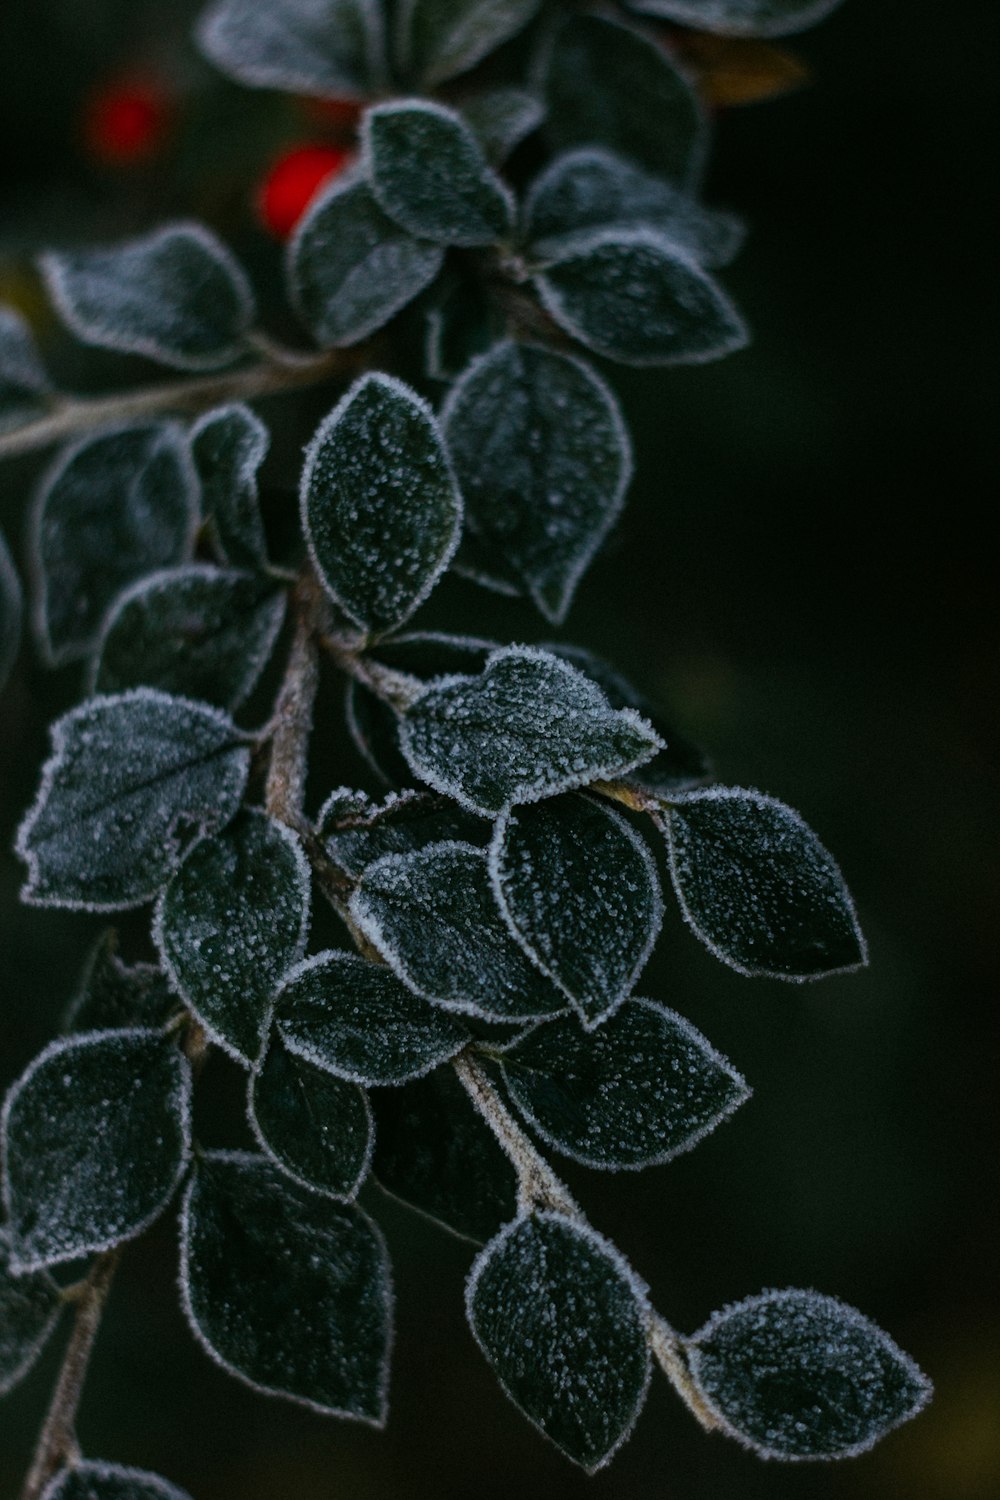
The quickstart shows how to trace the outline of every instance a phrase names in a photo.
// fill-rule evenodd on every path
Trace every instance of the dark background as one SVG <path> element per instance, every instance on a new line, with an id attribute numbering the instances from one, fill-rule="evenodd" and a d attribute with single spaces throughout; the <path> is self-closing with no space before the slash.
<path id="1" fill-rule="evenodd" d="M 794 44 L 814 72 L 808 91 L 720 119 L 711 195 L 750 218 L 749 246 L 725 279 L 756 330 L 750 351 L 706 368 L 614 377 L 627 402 L 640 464 L 630 506 L 612 546 L 587 577 L 571 619 L 571 636 L 615 659 L 709 749 L 723 781 L 761 787 L 799 808 L 842 862 L 871 944 L 868 972 L 801 988 L 738 978 L 703 953 L 672 913 L 642 989 L 684 1012 L 745 1072 L 756 1093 L 730 1124 L 672 1166 L 617 1178 L 567 1171 L 597 1225 L 621 1244 L 674 1324 L 690 1332 L 716 1307 L 766 1286 L 810 1285 L 845 1298 L 879 1320 L 935 1379 L 934 1405 L 867 1456 L 835 1466 L 767 1466 L 718 1437 L 704 1437 L 662 1380 L 656 1380 L 635 1437 L 604 1473 L 587 1481 L 536 1436 L 500 1394 L 463 1325 L 460 1293 L 471 1249 L 367 1190 L 395 1253 L 399 1322 L 389 1430 L 379 1435 L 252 1395 L 210 1366 L 181 1325 L 169 1224 L 127 1255 L 98 1347 L 79 1425 L 87 1453 L 160 1470 L 203 1500 L 464 1499 L 543 1493 L 553 1500 L 660 1500 L 983 1500 L 1000 1492 L 994 1157 L 997 776 L 991 764 L 995 633 L 986 623 L 994 550 L 983 535 L 994 465 L 995 261 L 983 245 L 992 178 L 984 151 L 998 68 L 992 5 L 850 0 L 838 15 Z M 0 293 L 46 323 L 27 257 L 41 243 L 136 229 L 182 209 L 206 214 L 252 256 L 267 257 L 238 215 L 252 133 L 196 114 L 170 174 L 102 175 L 83 160 L 75 135 L 83 93 L 121 60 L 144 54 L 199 88 L 199 67 L 176 46 L 189 6 L 86 0 L 8 0 L 0 19 Z M 20 908 L 18 864 L 5 854 L 0 871 L 0 1052 L 5 1084 L 53 1033 L 99 919 Z M 0 817 L 5 845 L 35 786 L 49 719 L 79 695 L 74 669 L 46 679 L 27 653 L 1 704 Z M 53 1348 L 0 1415 L 0 1492 L 15 1494 L 57 1365 Z M 427 623 L 544 638 L 529 611 L 450 582 Z M 1 522 L 15 549 L 34 465 L 23 460 L 0 473 Z M 270 95 L 256 95 L 262 145 L 300 132 Z M 341 779 L 339 751 L 330 751 L 317 794 Z"/>

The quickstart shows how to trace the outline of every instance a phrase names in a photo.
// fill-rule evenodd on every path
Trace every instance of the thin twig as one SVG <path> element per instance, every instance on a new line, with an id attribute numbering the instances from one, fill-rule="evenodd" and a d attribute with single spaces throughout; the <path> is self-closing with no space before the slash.
<path id="1" fill-rule="evenodd" d="M 360 648 L 345 642 L 332 633 L 327 632 L 320 635 L 320 645 L 342 671 L 366 687 L 398 714 L 403 713 L 418 697 L 424 686 L 422 681 L 410 674 L 397 671 L 371 658 L 360 654 Z"/>
<path id="2" fill-rule="evenodd" d="M 719 1421 L 706 1405 L 692 1378 L 683 1354 L 683 1341 L 668 1322 L 658 1313 L 654 1311 L 650 1331 L 650 1344 L 652 1352 L 664 1373 L 704 1429 L 709 1432 L 719 1426 Z"/>

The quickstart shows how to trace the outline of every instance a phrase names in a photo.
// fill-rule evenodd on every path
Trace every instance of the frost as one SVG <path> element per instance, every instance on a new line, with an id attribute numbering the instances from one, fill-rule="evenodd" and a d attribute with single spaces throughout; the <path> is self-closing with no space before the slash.
<path id="1" fill-rule="evenodd" d="M 625 0 L 630 8 L 645 15 L 659 16 L 706 31 L 732 35 L 777 36 L 799 31 L 820 21 L 840 4 L 842 0 Z"/>
<path id="2" fill-rule="evenodd" d="M 190 1069 L 177 1048 L 158 1031 L 138 1029 L 101 1031 L 52 1042 L 12 1086 L 5 1101 L 2 1114 L 3 1188 L 14 1270 L 29 1271 L 107 1249 L 144 1231 L 164 1211 L 181 1178 L 189 1151 Z"/>
<path id="3" fill-rule="evenodd" d="M 223 72 L 245 85 L 324 97 L 361 99 L 383 84 L 385 39 L 382 6 L 378 0 L 271 0 L 264 6 L 257 0 L 216 0 L 203 14 L 194 34 L 203 53 Z"/>
<path id="4" fill-rule="evenodd" d="M 541 0 L 399 0 L 397 29 L 398 51 L 404 70 L 428 88 L 468 69 L 527 25 L 540 8 Z"/>
<path id="5" fill-rule="evenodd" d="M 0 532 L 0 692 L 2 692 L 17 656 L 20 645 L 23 613 L 23 596 L 18 575 L 2 532 Z"/>
<path id="6" fill-rule="evenodd" d="M 91 698 L 52 725 L 53 753 L 44 768 L 38 796 L 18 831 L 16 850 L 29 867 L 21 899 L 36 905 L 103 911 L 137 906 L 157 894 L 193 840 L 225 826 L 239 807 L 248 771 L 249 753 L 243 737 L 228 717 L 204 705 L 142 687 L 119 696 Z"/>
<path id="7" fill-rule="evenodd" d="M 666 809 L 666 828 L 671 875 L 686 921 L 714 955 L 741 974 L 800 981 L 855 969 L 867 963 L 867 949 L 848 890 L 836 862 L 797 813 L 780 802 L 757 791 L 720 787 L 679 795 Z"/>
<path id="8" fill-rule="evenodd" d="M 380 1428 L 385 1423 L 393 1304 L 388 1255 L 379 1229 L 354 1205 L 342 1205 L 295 1185 L 266 1159 L 242 1153 L 208 1152 L 200 1159 L 185 1197 L 181 1228 L 181 1292 L 187 1319 L 200 1344 L 216 1363 L 260 1393 L 282 1396 L 324 1414 L 357 1419 Z"/>
<path id="9" fill-rule="evenodd" d="M 346 1202 L 354 1199 L 368 1171 L 373 1147 L 373 1123 L 367 1095 L 358 1085 L 335 1076 L 287 1048 L 281 1038 L 273 1035 L 251 1079 L 248 1107 L 248 1120 L 262 1148 L 280 1170 L 302 1186 Z"/>
<path id="10" fill-rule="evenodd" d="M 470 247 L 490 245 L 510 234 L 515 210 L 512 196 L 490 167 L 478 140 L 458 112 L 428 100 L 412 99 L 378 105 L 367 112 L 362 125 L 362 140 L 373 194 L 386 214 L 411 234 L 444 245 Z"/>
<path id="11" fill-rule="evenodd" d="M 97 1461 L 79 1461 L 70 1468 L 61 1471 L 44 1490 L 41 1500 L 191 1500 L 189 1494 L 151 1472 Z"/>
<path id="12" fill-rule="evenodd" d="M 569 794 L 505 813 L 497 822 L 489 856 L 489 870 L 497 903 L 518 944 L 570 1000 L 587 1030 L 600 1023 L 629 994 L 656 941 L 664 908 L 653 858 L 647 846 L 619 813 L 579 794 Z"/>
<path id="13" fill-rule="evenodd" d="M 274 991 L 303 954 L 307 939 L 310 909 L 310 872 L 296 836 L 287 828 L 255 809 L 244 808 L 220 836 L 201 841 L 191 852 L 160 897 L 153 933 L 172 983 L 211 1037 L 239 1061 L 252 1062 L 258 1057 Z"/>
<path id="14" fill-rule="evenodd" d="M 764 1293 L 718 1311 L 686 1344 L 691 1374 L 709 1409 L 727 1432 L 763 1457 L 791 1460 L 849 1457 L 866 1451 L 885 1434 L 919 1412 L 931 1396 L 931 1384 L 914 1363 L 874 1322 L 840 1300 L 810 1291 L 791 1289 Z"/>
<path id="15" fill-rule="evenodd" d="M 492 652 L 480 677 L 446 676 L 432 682 L 408 709 L 401 723 L 401 750 L 417 777 L 474 812 L 491 817 L 512 804 L 536 801 L 596 780 L 619 776 L 652 757 L 663 743 L 648 724 L 632 710 L 613 710 L 599 688 L 566 662 L 535 648 L 514 646 Z"/>
<path id="16" fill-rule="evenodd" d="M 543 102 L 534 94 L 518 88 L 500 87 L 469 96 L 460 100 L 460 112 L 479 142 L 488 161 L 495 166 L 501 164 L 519 144 L 537 129 L 544 119 L 545 112 Z"/>
<path id="17" fill-rule="evenodd" d="M 256 313 L 252 291 L 244 271 L 225 246 L 201 224 L 180 222 L 164 226 L 150 234 L 109 247 L 45 253 L 39 264 L 57 311 L 71 332 L 86 343 L 143 356 L 182 370 L 210 370 L 234 362 L 245 349 L 245 339 Z"/>
<path id="18" fill-rule="evenodd" d="M 426 599 L 454 553 L 461 532 L 462 502 L 435 416 L 427 404 L 404 383 L 381 373 L 362 376 L 321 424 L 307 450 L 301 483 L 302 520 L 311 554 L 325 586 L 337 604 L 363 629 L 382 632 L 401 624 Z"/>
<path id="19" fill-rule="evenodd" d="M 141 577 L 184 560 L 192 548 L 197 520 L 198 482 L 182 432 L 174 423 L 141 423 L 108 430 L 63 448 L 43 475 L 35 499 L 32 520 L 32 547 L 37 575 L 36 626 L 43 652 L 54 666 L 88 654 L 95 648 L 104 616 L 120 593 Z"/>
<path id="20" fill-rule="evenodd" d="M 112 927 L 103 932 L 88 956 L 78 991 L 69 1005 L 63 1025 L 65 1031 L 74 1033 L 115 1028 L 158 1027 L 165 1023 L 171 1010 L 177 1009 L 177 1003 L 164 974 L 157 966 L 147 963 L 125 964 L 118 955 L 118 932 Z"/>
<path id="21" fill-rule="evenodd" d="M 414 852 L 436 842 L 456 840 L 472 843 L 485 843 L 486 830 L 482 821 L 458 807 L 450 800 L 415 791 L 391 793 L 381 805 L 371 802 L 365 795 L 341 789 L 327 799 L 317 820 L 317 829 L 325 838 L 326 848 L 337 863 L 351 875 L 360 876 L 366 867 L 386 854 Z"/>
<path id="22" fill-rule="evenodd" d="M 617 402 L 606 384 L 587 365 L 560 352 L 505 340 L 472 363 L 452 389 L 442 411 L 442 423 L 465 501 L 468 528 L 481 542 L 488 558 L 499 557 L 546 617 L 557 624 L 565 615 L 578 582 L 619 515 L 632 473 L 631 444 Z"/>
<path id="23" fill-rule="evenodd" d="M 320 1069 L 363 1086 L 398 1085 L 422 1075 L 459 1052 L 469 1039 L 466 1029 L 410 989 L 390 970 L 352 954 L 327 952 L 308 959 L 289 975 L 275 1001 L 274 1023 L 289 1051 Z"/>
<path id="24" fill-rule="evenodd" d="M 30 420 L 42 411 L 52 394 L 52 386 L 39 355 L 30 326 L 25 319 L 15 308 L 0 304 L 0 432 L 20 425 Z"/>
<path id="25" fill-rule="evenodd" d="M 45 1271 L 16 1275 L 11 1271 L 9 1234 L 5 1228 L 0 1228 L 0 1396 L 5 1395 L 29 1372 L 54 1329 L 63 1304 L 56 1284 Z"/>
<path id="26" fill-rule="evenodd" d="M 224 562 L 247 568 L 267 566 L 267 547 L 259 502 L 257 476 L 271 442 L 268 430 L 256 415 L 243 403 L 234 403 L 208 411 L 191 428 L 189 438 L 193 462 L 200 481 L 203 511 L 212 524 L 218 549 Z"/>
<path id="27" fill-rule="evenodd" d="M 591 1473 L 604 1466 L 629 1435 L 645 1400 L 651 1370 L 647 1341 L 650 1313 L 645 1288 L 616 1248 L 588 1226 L 551 1213 L 536 1213 L 509 1224 L 481 1253 L 471 1269 L 466 1288 L 466 1311 L 474 1335 L 505 1392 L 535 1426 L 568 1457 Z"/>

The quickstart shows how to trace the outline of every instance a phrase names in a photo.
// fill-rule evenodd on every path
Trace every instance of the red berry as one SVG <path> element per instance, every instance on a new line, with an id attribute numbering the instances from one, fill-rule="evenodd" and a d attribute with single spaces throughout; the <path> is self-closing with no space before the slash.
<path id="1" fill-rule="evenodd" d="M 83 143 L 88 155 L 96 161 L 109 165 L 129 165 L 150 159 L 160 150 L 168 134 L 173 111 L 168 93 L 156 81 L 133 77 L 115 79 L 95 89 L 85 104 L 82 125 Z"/>
<path id="2" fill-rule="evenodd" d="M 287 239 L 319 190 L 344 169 L 354 154 L 336 146 L 311 144 L 290 149 L 273 164 L 259 186 L 256 197 L 257 213 L 265 228 L 278 239 Z"/>

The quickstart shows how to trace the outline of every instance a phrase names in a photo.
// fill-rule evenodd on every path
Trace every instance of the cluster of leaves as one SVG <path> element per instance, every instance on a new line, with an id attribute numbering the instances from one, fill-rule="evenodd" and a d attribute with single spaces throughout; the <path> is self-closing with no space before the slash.
<path id="1" fill-rule="evenodd" d="M 924 1404 L 928 1382 L 882 1330 L 845 1304 L 809 1291 L 769 1292 L 724 1309 L 688 1339 L 670 1331 L 622 1253 L 593 1229 L 541 1154 L 544 1147 L 598 1170 L 641 1170 L 691 1148 L 749 1097 L 743 1078 L 684 1017 L 635 991 L 664 914 L 656 847 L 687 925 L 714 955 L 740 973 L 800 982 L 859 967 L 867 957 L 853 906 L 835 861 L 794 811 L 763 793 L 712 784 L 703 759 L 606 663 L 577 647 L 514 645 L 405 629 L 448 568 L 532 600 L 548 623 L 561 624 L 580 578 L 618 518 L 633 467 L 630 440 L 615 394 L 571 342 L 615 362 L 649 367 L 719 357 L 744 343 L 744 325 L 712 273 L 739 249 L 740 225 L 697 201 L 708 120 L 690 79 L 640 21 L 651 16 L 736 34 L 788 31 L 830 8 L 826 0 L 629 0 L 626 13 L 545 7 L 537 0 L 280 0 L 218 0 L 198 28 L 206 55 L 245 85 L 366 100 L 359 167 L 319 197 L 288 246 L 287 294 L 317 348 L 282 354 L 258 330 L 254 289 L 229 251 L 201 224 L 174 223 L 122 246 L 50 253 L 41 264 L 57 313 L 78 338 L 193 373 L 227 372 L 253 390 L 337 377 L 337 349 L 361 345 L 417 300 L 427 329 L 423 380 L 447 387 L 437 410 L 410 384 L 380 370 L 359 375 L 315 431 L 300 474 L 301 534 L 294 555 L 273 561 L 259 493 L 270 433 L 243 400 L 213 406 L 192 423 L 155 415 L 100 428 L 59 451 L 38 484 L 31 525 L 35 636 L 50 664 L 85 663 L 85 700 L 56 723 L 39 794 L 18 835 L 29 903 L 98 913 L 152 904 L 156 963 L 124 964 L 111 931 L 100 938 L 63 1031 L 11 1088 L 3 1110 L 0 1389 L 23 1375 L 54 1328 L 62 1297 L 51 1270 L 132 1240 L 180 1198 L 181 1294 L 192 1333 L 219 1364 L 256 1389 L 379 1426 L 385 1419 L 393 1317 L 389 1255 L 377 1225 L 355 1200 L 368 1180 L 481 1247 L 465 1289 L 469 1326 L 508 1395 L 546 1436 L 588 1471 L 607 1463 L 641 1412 L 654 1354 L 699 1416 L 770 1458 L 836 1457 L 861 1451 Z M 347 679 L 346 725 L 381 790 L 335 787 L 309 818 L 304 777 L 324 773 L 308 739 L 320 654 Z M 193 1149 L 190 1092 L 209 1045 L 243 1068 L 253 1152 Z M 16 432 L 73 404 L 52 388 L 23 320 L 0 317 L 0 422 Z M 78 1462 L 56 1473 L 47 1500 L 176 1500 L 180 1492 L 153 1475 Z M 237 723 L 283 637 L 287 615 L 291 650 L 274 711 L 262 728 Z M 453 85 L 502 44 L 519 38 L 517 86 Z M 308 953 L 314 887 L 330 901 L 354 946 Z M 0 549 L 5 664 L 17 646 L 21 587 Z M 499 170 L 527 136 L 543 142 L 527 175 Z"/>

